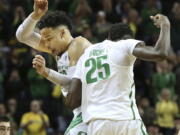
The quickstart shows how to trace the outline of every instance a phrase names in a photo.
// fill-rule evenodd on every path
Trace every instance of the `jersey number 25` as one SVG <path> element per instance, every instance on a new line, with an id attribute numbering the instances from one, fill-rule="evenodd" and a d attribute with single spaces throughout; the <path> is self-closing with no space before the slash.
<path id="1" fill-rule="evenodd" d="M 103 55 L 105 56 L 101 56 L 96 58 L 92 58 L 88 59 L 85 63 L 85 67 L 90 67 L 90 69 L 87 73 L 86 76 L 86 80 L 87 84 L 93 83 L 98 81 L 99 80 L 103 80 L 107 79 L 110 75 L 110 67 L 108 63 L 104 63 L 102 62 L 107 60 L 107 55 Z M 94 77 L 92 77 L 94 72 L 99 73 Z"/>

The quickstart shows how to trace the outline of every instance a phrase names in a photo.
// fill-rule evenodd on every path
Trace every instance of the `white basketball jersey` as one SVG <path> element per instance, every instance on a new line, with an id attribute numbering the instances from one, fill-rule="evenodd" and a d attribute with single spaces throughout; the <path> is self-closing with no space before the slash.
<path id="1" fill-rule="evenodd" d="M 132 55 L 133 50 L 136 45 L 141 41 L 130 39 L 126 40 L 121 40 L 117 42 L 114 42 L 107 40 L 97 44 L 89 47 L 81 57 L 76 67 L 76 73 L 74 74 L 74 78 L 79 78 L 82 82 L 82 104 L 81 104 L 83 120 L 84 122 L 88 122 L 92 120 L 100 119 L 119 120 L 125 120 L 140 119 L 140 116 L 137 107 L 135 99 L 135 91 L 133 67 L 136 57 Z"/>
<path id="2" fill-rule="evenodd" d="M 76 66 L 71 66 L 70 68 L 69 63 L 69 58 L 67 50 L 65 53 L 63 53 L 61 57 L 56 56 L 58 57 L 56 58 L 58 71 L 59 73 L 69 76 L 71 78 L 72 78 L 75 72 Z M 68 93 L 68 86 L 66 87 L 62 87 L 62 94 L 66 97 Z M 73 110 L 74 116 L 79 114 L 81 112 L 81 108 L 79 108 L 81 107 L 77 108 Z"/>

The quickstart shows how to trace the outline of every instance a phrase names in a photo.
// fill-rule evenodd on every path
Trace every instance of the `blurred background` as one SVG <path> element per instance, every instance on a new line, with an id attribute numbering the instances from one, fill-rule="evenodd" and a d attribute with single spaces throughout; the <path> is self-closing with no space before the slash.
<path id="1" fill-rule="evenodd" d="M 139 111 L 148 131 L 149 135 L 176 135 L 178 130 L 180 129 L 180 117 L 179 113 L 180 101 L 180 22 L 180 1 L 170 0 L 49 0 L 49 10 L 65 10 L 73 20 L 74 27 L 73 34 L 75 36 L 83 36 L 90 40 L 93 44 L 102 41 L 107 38 L 107 31 L 112 23 L 121 22 L 128 23 L 133 32 L 135 38 L 141 40 L 145 41 L 147 45 L 154 45 L 157 40 L 159 33 L 159 31 L 150 20 L 148 16 L 160 13 L 167 15 L 171 22 L 171 43 L 172 47 L 171 54 L 167 61 L 156 63 L 146 62 L 138 60 L 135 66 L 135 71 L 136 97 Z M 14 135 L 24 135 L 23 130 L 20 126 L 24 121 L 28 121 L 25 115 L 29 112 L 40 110 L 46 115 L 46 120 L 50 123 L 49 127 L 45 129 L 45 134 L 52 135 L 62 135 L 72 119 L 72 112 L 66 108 L 63 103 L 63 99 L 60 86 L 55 86 L 44 78 L 38 75 L 32 67 L 32 58 L 37 54 L 41 54 L 47 59 L 47 66 L 56 69 L 56 63 L 53 57 L 47 54 L 37 52 L 26 46 L 18 42 L 15 37 L 15 33 L 17 28 L 28 15 L 32 12 L 33 0 L 0 0 L 0 116 L 8 116 L 13 122 L 13 131 Z M 34 124 L 32 130 L 38 130 L 40 124 Z"/>

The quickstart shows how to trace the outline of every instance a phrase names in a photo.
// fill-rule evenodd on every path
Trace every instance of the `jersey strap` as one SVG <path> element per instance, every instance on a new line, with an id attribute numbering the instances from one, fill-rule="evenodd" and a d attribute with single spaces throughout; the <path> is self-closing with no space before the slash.
<path id="1" fill-rule="evenodd" d="M 63 135 L 67 135 L 71 129 L 72 129 L 76 126 L 83 122 L 82 117 L 82 113 L 78 114 L 80 115 L 76 115 L 78 116 L 74 119 L 72 121 L 69 126 L 65 132 L 65 134 Z"/>
<path id="2" fill-rule="evenodd" d="M 133 115 L 133 120 L 135 120 L 135 113 L 133 108 L 134 104 L 133 100 L 131 99 L 132 97 L 133 92 L 132 89 L 133 88 L 135 84 L 133 83 L 131 87 L 131 91 L 129 95 L 129 97 L 132 101 L 131 102 L 131 108 Z"/>

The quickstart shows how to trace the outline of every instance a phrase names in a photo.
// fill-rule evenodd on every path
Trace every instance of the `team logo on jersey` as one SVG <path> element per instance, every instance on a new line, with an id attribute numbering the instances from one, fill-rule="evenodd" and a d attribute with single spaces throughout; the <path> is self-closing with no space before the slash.
<path id="1" fill-rule="evenodd" d="M 70 66 L 60 65 L 62 66 L 58 66 L 58 72 L 62 74 L 67 75 L 67 71 L 69 67 Z"/>

